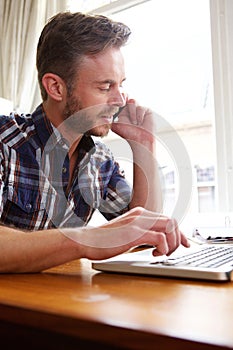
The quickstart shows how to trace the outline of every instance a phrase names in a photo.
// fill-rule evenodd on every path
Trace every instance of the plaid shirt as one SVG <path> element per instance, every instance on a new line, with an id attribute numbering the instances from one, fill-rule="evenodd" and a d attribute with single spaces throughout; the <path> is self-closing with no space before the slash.
<path id="1" fill-rule="evenodd" d="M 78 158 L 71 187 L 67 193 L 69 173 L 68 143 L 49 121 L 40 105 L 32 115 L 20 115 L 0 116 L 0 217 L 3 224 L 15 226 L 22 229 L 33 230 L 45 229 L 55 227 L 74 227 L 86 225 L 96 208 L 109 220 L 127 211 L 131 195 L 131 191 L 118 164 L 114 159 L 109 149 L 102 143 L 93 141 L 91 137 L 83 136 L 78 146 Z"/>

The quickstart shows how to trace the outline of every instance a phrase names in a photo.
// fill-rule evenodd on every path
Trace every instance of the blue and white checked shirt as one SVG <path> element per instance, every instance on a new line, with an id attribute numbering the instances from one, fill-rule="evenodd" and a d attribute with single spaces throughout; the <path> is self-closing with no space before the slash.
<path id="1" fill-rule="evenodd" d="M 32 115 L 20 115 L 0 116 L 0 219 L 2 224 L 9 225 L 28 230 L 36 230 L 57 227 L 74 227 L 86 225 L 89 221 L 96 208 L 109 220 L 127 211 L 131 195 L 131 189 L 124 177 L 124 173 L 120 169 L 111 152 L 103 143 L 93 141 L 91 137 L 83 136 L 78 146 L 78 160 L 75 168 L 73 181 L 68 193 L 66 192 L 69 176 L 68 144 L 59 132 L 52 125 L 45 115 L 41 104 Z"/>

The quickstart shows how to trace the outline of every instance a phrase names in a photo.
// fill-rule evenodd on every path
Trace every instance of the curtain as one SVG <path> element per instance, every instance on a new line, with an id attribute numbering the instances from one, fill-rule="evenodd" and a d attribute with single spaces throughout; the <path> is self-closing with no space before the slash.
<path id="1" fill-rule="evenodd" d="M 42 29 L 49 18 L 58 12 L 67 10 L 68 6 L 67 0 L 0 0 L 0 97 L 13 101 L 13 109 L 18 112 L 31 113 L 41 99 L 40 96 L 39 86 L 37 81 L 36 60 L 36 49 L 38 40 Z"/>

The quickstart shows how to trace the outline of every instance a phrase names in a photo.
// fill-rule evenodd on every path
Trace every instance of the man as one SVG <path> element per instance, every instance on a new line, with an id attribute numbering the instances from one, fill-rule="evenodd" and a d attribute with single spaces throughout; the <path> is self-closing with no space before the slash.
<path id="1" fill-rule="evenodd" d="M 130 31 L 128 27 L 102 16 L 91 16 L 80 13 L 58 13 L 47 23 L 40 36 L 37 52 L 37 64 L 38 76 L 43 102 L 32 115 L 1 117 L 0 125 L 1 145 L 1 169 L 0 194 L 1 198 L 0 257 L 0 272 L 22 272 L 39 271 L 77 258 L 102 259 L 121 253 L 137 245 L 146 243 L 156 246 L 154 255 L 169 254 L 181 244 L 188 246 L 188 241 L 180 231 L 175 221 L 155 213 L 161 211 L 161 203 L 155 153 L 155 120 L 152 112 L 139 106 L 122 91 L 125 78 L 124 64 L 121 48 L 127 41 Z M 93 141 L 92 136 L 102 137 L 107 135 L 110 129 L 128 141 L 133 153 L 134 169 L 134 182 L 132 192 L 109 149 L 102 143 Z M 110 221 L 101 227 L 93 228 L 86 226 L 96 208 Z M 122 108 L 118 122 L 113 123 L 113 116 Z"/>

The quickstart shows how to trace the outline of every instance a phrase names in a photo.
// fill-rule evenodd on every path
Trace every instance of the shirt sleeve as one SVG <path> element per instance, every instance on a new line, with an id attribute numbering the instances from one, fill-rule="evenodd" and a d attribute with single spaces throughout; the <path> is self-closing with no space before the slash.
<path id="1" fill-rule="evenodd" d="M 3 153 L 2 144 L 0 144 L 0 218 L 1 218 L 3 210 L 3 197 L 4 181 L 4 157 Z"/>
<path id="2" fill-rule="evenodd" d="M 99 209 L 103 216 L 108 220 L 110 220 L 124 213 L 129 210 L 129 204 L 131 200 L 132 190 L 131 186 L 125 178 L 124 172 L 120 168 L 119 164 L 114 161 L 113 166 L 113 170 L 107 187 L 104 196 L 104 200 L 102 201 Z"/>

